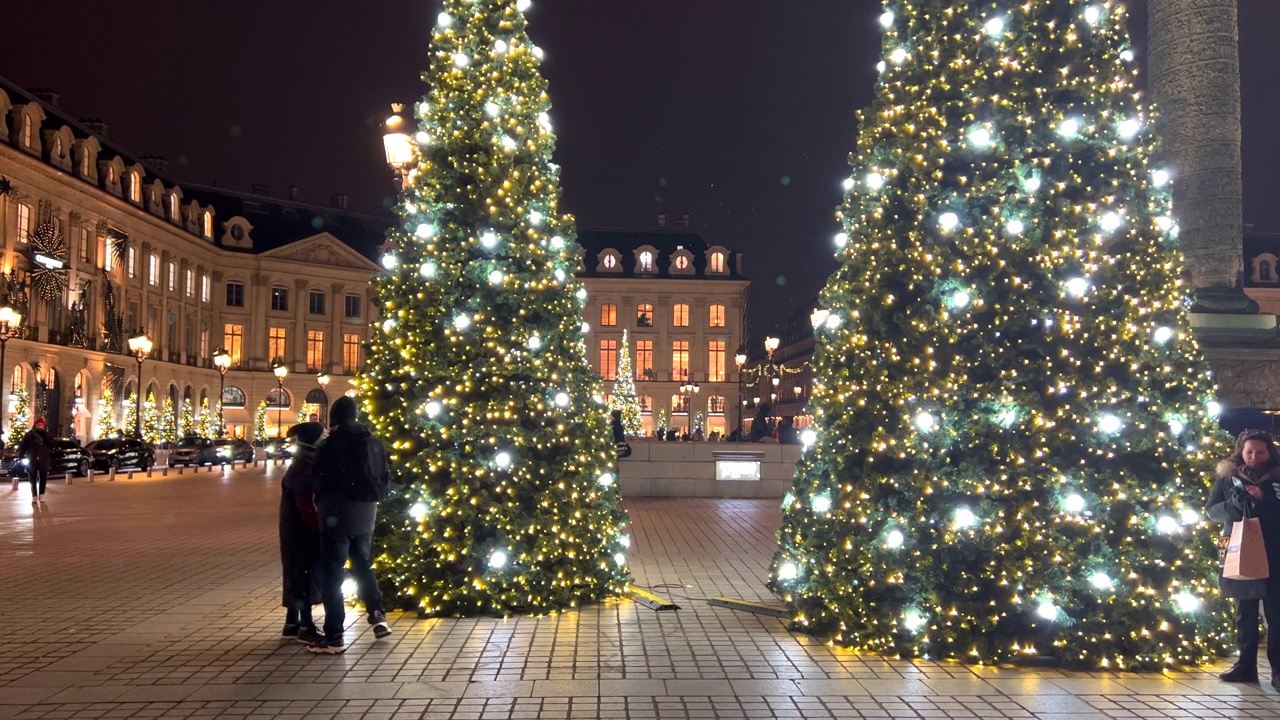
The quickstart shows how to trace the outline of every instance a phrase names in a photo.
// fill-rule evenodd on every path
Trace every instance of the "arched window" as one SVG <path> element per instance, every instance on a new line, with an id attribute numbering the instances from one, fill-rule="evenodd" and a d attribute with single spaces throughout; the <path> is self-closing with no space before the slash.
<path id="1" fill-rule="evenodd" d="M 213 215 L 211 211 L 207 210 L 203 213 L 202 220 L 202 236 L 207 239 L 212 239 L 214 230 L 213 225 Z"/>
<path id="2" fill-rule="evenodd" d="M 652 252 L 647 250 L 640 253 L 639 258 L 639 272 L 653 272 L 654 266 L 654 256 Z"/>
<path id="3" fill-rule="evenodd" d="M 24 147 L 29 148 L 34 148 L 33 139 L 34 135 L 33 130 L 33 126 L 31 118 L 29 114 L 24 113 L 23 116 L 21 134 L 21 141 Z"/>
<path id="4" fill-rule="evenodd" d="M 169 218 L 174 221 L 180 220 L 180 216 L 178 199 L 175 194 L 171 194 L 168 196 L 169 214 Z"/>
<path id="5" fill-rule="evenodd" d="M 291 399 L 287 390 L 279 388 L 274 388 L 268 394 L 266 400 L 266 404 L 268 408 L 289 408 L 291 405 Z"/>
<path id="6" fill-rule="evenodd" d="M 129 186 L 128 190 L 130 200 L 136 203 L 141 203 L 142 197 L 141 176 L 135 171 L 129 173 L 129 178 L 128 182 Z"/>
<path id="7" fill-rule="evenodd" d="M 241 408 L 245 407 L 245 393 L 239 388 L 235 386 L 229 386 L 224 389 L 222 400 L 222 405 L 226 407 Z"/>
<path id="8" fill-rule="evenodd" d="M 60 159 L 63 153 L 62 142 L 61 137 L 54 137 L 50 157 L 55 160 Z"/>
<path id="9" fill-rule="evenodd" d="M 716 273 L 725 273 L 725 255 L 721 252 L 715 252 L 711 254 L 709 272 Z"/>

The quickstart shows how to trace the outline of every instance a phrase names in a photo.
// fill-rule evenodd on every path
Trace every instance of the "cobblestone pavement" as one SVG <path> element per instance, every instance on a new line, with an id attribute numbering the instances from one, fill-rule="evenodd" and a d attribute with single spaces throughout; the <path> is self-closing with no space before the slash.
<path id="1" fill-rule="evenodd" d="M 720 595 L 769 602 L 763 582 L 779 516 L 776 501 L 648 500 L 631 502 L 634 570 L 638 583 L 681 604 L 681 611 L 658 613 L 625 600 L 543 618 L 435 620 L 393 615 L 394 636 L 376 643 L 362 619 L 351 614 L 346 655 L 320 658 L 281 638 L 275 514 L 281 468 L 269 468 L 66 485 L 55 481 L 46 507 L 32 507 L 27 488 L 0 491 L 0 718 L 735 718 L 1019 718 L 1041 720 L 1093 720 L 1103 718 L 1280 718 L 1280 696 L 1268 690 L 1221 684 L 1207 670 L 1161 676 L 969 667 L 950 663 L 893 661 L 830 648 L 806 636 L 788 634 L 781 620 L 709 607 L 704 598 Z"/>

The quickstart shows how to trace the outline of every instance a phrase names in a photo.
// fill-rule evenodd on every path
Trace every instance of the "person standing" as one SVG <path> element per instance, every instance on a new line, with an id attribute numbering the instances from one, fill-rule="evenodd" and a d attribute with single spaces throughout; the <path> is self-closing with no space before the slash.
<path id="1" fill-rule="evenodd" d="M 38 418 L 31 429 L 23 436 L 18 452 L 19 457 L 25 462 L 32 493 L 32 503 L 44 503 L 48 474 L 51 469 L 51 438 L 46 430 L 45 418 Z"/>
<path id="2" fill-rule="evenodd" d="M 322 639 L 309 645 L 309 652 L 321 654 L 342 654 L 345 650 L 344 636 L 345 612 L 342 591 L 345 564 L 350 560 L 352 574 L 376 637 L 380 639 L 391 634 L 383 607 L 371 556 L 371 539 L 376 517 L 377 502 L 386 496 L 390 482 L 390 465 L 384 444 L 359 422 L 356 402 L 344 395 L 334 403 L 330 411 L 330 429 L 328 437 L 319 444 L 315 458 L 315 496 L 320 527 L 320 538 L 318 570 L 325 615 Z"/>
<path id="3" fill-rule="evenodd" d="M 312 606 L 320 602 L 319 587 L 315 573 L 319 552 L 319 522 L 314 499 L 314 465 L 316 448 L 326 429 L 317 421 L 292 426 L 287 434 L 296 444 L 296 450 L 283 480 L 279 514 L 279 530 L 283 580 L 282 603 L 287 612 L 282 635 L 311 644 L 323 639 L 312 617 Z"/>
<path id="4" fill-rule="evenodd" d="M 1226 525 L 1226 534 L 1231 534 L 1231 524 L 1247 517 L 1258 518 L 1270 569 L 1265 598 L 1261 601 L 1268 621 L 1267 653 L 1271 671 L 1270 685 L 1280 690 L 1280 452 L 1270 434 L 1260 430 L 1245 430 L 1238 438 L 1231 456 L 1219 464 L 1207 511 L 1209 518 Z M 1219 676 L 1225 682 L 1253 683 L 1258 681 L 1257 656 L 1260 644 L 1259 617 L 1259 599 L 1237 599 L 1236 604 L 1239 658 L 1233 667 Z"/>

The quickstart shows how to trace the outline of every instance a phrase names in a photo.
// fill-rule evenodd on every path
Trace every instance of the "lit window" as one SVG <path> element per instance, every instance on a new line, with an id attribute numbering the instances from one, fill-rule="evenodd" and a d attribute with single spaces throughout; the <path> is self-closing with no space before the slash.
<path id="1" fill-rule="evenodd" d="M 208 274 L 202 274 L 200 278 L 200 283 L 201 291 L 200 289 L 201 302 L 207 303 L 209 300 L 210 280 Z"/>
<path id="2" fill-rule="evenodd" d="M 185 270 L 184 285 L 184 292 L 187 297 L 194 297 L 195 285 L 194 270 L 190 269 Z"/>
<path id="3" fill-rule="evenodd" d="M 617 322 L 617 304 L 601 304 L 601 317 L 600 322 L 601 326 L 616 326 Z"/>
<path id="4" fill-rule="evenodd" d="M 80 161 L 81 160 L 80 168 L 82 177 L 88 178 L 91 174 L 91 159 L 89 150 L 82 145 Z"/>
<path id="5" fill-rule="evenodd" d="M 32 207 L 24 203 L 17 204 L 18 240 L 19 243 L 28 243 L 30 235 L 32 231 Z"/>
<path id="6" fill-rule="evenodd" d="M 177 288 L 177 270 L 176 263 L 169 261 L 167 269 L 167 280 L 168 290 L 171 292 L 175 292 Z"/>
<path id="7" fill-rule="evenodd" d="M 709 310 L 709 325 L 712 327 L 725 327 L 726 323 L 725 315 L 726 313 L 726 307 L 721 304 L 711 304 Z"/>
<path id="8" fill-rule="evenodd" d="M 711 254 L 710 263 L 710 272 L 715 273 L 725 273 L 725 255 L 721 252 L 715 252 Z"/>
<path id="9" fill-rule="evenodd" d="M 286 287 L 274 286 L 271 289 L 271 310 L 276 311 L 288 311 L 288 292 Z"/>
<path id="10" fill-rule="evenodd" d="M 78 256 L 81 263 L 88 264 L 90 260 L 90 250 L 91 234 L 89 228 L 85 227 L 81 227 L 80 232 L 79 249 Z"/>
<path id="11" fill-rule="evenodd" d="M 676 414 L 687 415 L 688 413 L 689 397 L 681 394 L 671 395 L 671 412 L 674 416 Z"/>
<path id="12" fill-rule="evenodd" d="M 653 272 L 654 262 L 654 257 L 652 251 L 642 251 L 639 256 L 639 272 Z"/>
<path id="13" fill-rule="evenodd" d="M 223 347 L 230 356 L 233 367 L 240 365 L 243 349 L 243 337 L 244 329 L 242 324 L 226 324 L 224 327 L 224 340 Z"/>
<path id="14" fill-rule="evenodd" d="M 282 409 L 291 407 L 291 398 L 287 390 L 279 387 L 271 389 L 268 393 L 266 400 L 266 406 L 269 408 L 280 408 Z"/>
<path id="15" fill-rule="evenodd" d="M 690 343 L 687 341 L 674 341 L 672 344 L 672 381 L 689 381 L 689 353 Z"/>
<path id="16" fill-rule="evenodd" d="M 201 330 L 200 335 L 200 341 L 199 354 L 201 357 L 205 357 L 209 356 L 209 330 L 206 328 Z"/>
<path id="17" fill-rule="evenodd" d="M 158 285 L 159 281 L 159 258 L 155 253 L 150 254 L 148 259 L 149 263 L 148 283 L 151 285 Z"/>
<path id="18" fill-rule="evenodd" d="M 634 366 L 635 380 L 653 380 L 654 344 L 652 340 L 640 340 L 636 342 L 636 349 Z"/>
<path id="19" fill-rule="evenodd" d="M 326 364 L 325 353 L 325 332 L 318 330 L 309 330 L 307 337 L 307 362 L 308 372 L 316 373 L 322 371 Z"/>
<path id="20" fill-rule="evenodd" d="M 616 379 L 617 375 L 618 351 L 618 344 L 616 340 L 600 340 L 599 363 L 599 371 L 601 376 L 604 380 L 611 381 Z"/>
<path id="21" fill-rule="evenodd" d="M 708 370 L 707 380 L 711 382 L 721 382 L 725 381 L 726 373 L 725 367 L 726 361 L 726 341 L 709 341 Z"/>
<path id="22" fill-rule="evenodd" d="M 105 238 L 101 244 L 103 269 L 108 272 L 113 272 L 116 266 L 116 257 L 117 249 L 116 240 L 109 238 Z"/>
<path id="23" fill-rule="evenodd" d="M 229 386 L 224 389 L 222 397 L 222 403 L 223 407 L 241 408 L 245 407 L 246 401 L 245 393 L 239 388 L 234 386 Z"/>
<path id="24" fill-rule="evenodd" d="M 678 327 L 689 327 L 689 304 L 675 304 L 673 307 L 673 326 Z"/>
<path id="25" fill-rule="evenodd" d="M 129 196 L 132 201 L 136 203 L 140 203 L 142 194 L 141 179 L 140 174 L 135 171 L 129 173 Z"/>
<path id="26" fill-rule="evenodd" d="M 350 375 L 355 373 L 360 368 L 361 342 L 359 334 L 344 334 L 343 339 L 343 356 L 344 374 Z"/>
<path id="27" fill-rule="evenodd" d="M 33 129 L 33 124 L 30 115 L 24 113 L 23 117 L 21 135 L 22 144 L 28 148 L 34 148 L 33 141 L 34 136 Z"/>
<path id="28" fill-rule="evenodd" d="M 134 247 L 129 247 L 127 250 L 127 274 L 129 278 L 136 278 L 137 274 L 136 252 Z"/>
<path id="29" fill-rule="evenodd" d="M 175 194 L 170 194 L 168 198 L 169 212 L 169 216 L 172 221 L 180 221 L 180 216 L 178 199 Z"/>
<path id="30" fill-rule="evenodd" d="M 713 415 L 723 415 L 725 412 L 725 396 L 713 395 L 708 398 L 708 414 Z"/>
<path id="31" fill-rule="evenodd" d="M 286 328 L 282 327 L 271 327 L 269 330 L 269 348 L 268 357 L 273 363 L 277 360 L 285 360 L 287 353 L 287 335 Z"/>
<path id="32" fill-rule="evenodd" d="M 213 215 L 211 211 L 206 210 L 203 214 L 202 219 L 202 235 L 207 239 L 211 239 L 213 236 Z"/>
<path id="33" fill-rule="evenodd" d="M 617 257 L 612 254 L 607 254 L 603 259 L 602 263 L 605 268 L 611 270 L 615 269 L 617 265 Z"/>
<path id="34" fill-rule="evenodd" d="M 690 263 L 688 257 L 684 255 L 680 255 L 676 257 L 674 262 L 676 269 L 680 270 L 684 270 L 688 269 Z"/>
<path id="35" fill-rule="evenodd" d="M 654 312 L 653 305 L 649 303 L 642 303 L 637 306 L 637 327 L 653 327 L 653 322 Z"/>
<path id="36" fill-rule="evenodd" d="M 646 395 L 639 395 L 637 398 L 642 414 L 652 414 L 652 396 Z"/>

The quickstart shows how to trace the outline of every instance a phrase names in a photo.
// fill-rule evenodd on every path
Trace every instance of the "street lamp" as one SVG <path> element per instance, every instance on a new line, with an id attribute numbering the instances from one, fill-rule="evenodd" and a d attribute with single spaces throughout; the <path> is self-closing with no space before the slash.
<path id="1" fill-rule="evenodd" d="M 734 358 L 738 371 L 739 398 L 741 402 L 739 409 L 737 428 L 740 435 L 744 426 L 744 418 L 746 402 L 744 398 L 744 378 L 742 372 L 743 367 L 749 358 L 741 348 Z"/>
<path id="2" fill-rule="evenodd" d="M 688 382 L 680 386 L 679 391 L 686 398 L 687 431 L 692 439 L 694 430 L 693 425 L 693 417 L 692 400 L 694 396 L 700 392 L 700 387 L 697 383 Z"/>
<path id="3" fill-rule="evenodd" d="M 218 434 L 220 438 L 225 436 L 225 427 L 223 403 L 223 399 L 225 391 L 225 377 L 232 363 L 232 356 L 224 349 L 220 348 L 214 351 L 212 358 L 214 364 L 220 374 L 220 390 L 218 403 L 219 417 L 219 427 Z"/>
<path id="4" fill-rule="evenodd" d="M 7 303 L 0 310 L 0 386 L 1 388 L 5 370 L 5 349 L 8 340 L 16 335 L 20 327 L 22 315 Z M 0 410 L 0 438 L 3 438 L 3 418 L 4 412 Z"/>
<path id="5" fill-rule="evenodd" d="M 135 436 L 142 438 L 141 428 L 142 394 L 142 367 L 146 358 L 152 350 L 153 342 L 142 330 L 137 335 L 128 339 L 128 347 L 138 363 L 138 378 L 135 413 Z"/>
<path id="6" fill-rule="evenodd" d="M 273 365 L 272 370 L 277 379 L 278 384 L 277 407 L 277 438 L 282 437 L 282 418 L 283 400 L 285 396 L 283 389 L 284 380 L 288 373 L 287 367 L 282 359 L 278 359 Z"/>
<path id="7" fill-rule="evenodd" d="M 324 399 L 324 404 L 321 409 L 322 411 L 320 421 L 323 425 L 327 423 L 327 411 L 328 407 L 327 386 L 330 381 L 329 375 L 321 371 L 317 376 L 316 380 L 322 391 Z"/>
<path id="8" fill-rule="evenodd" d="M 383 138 L 385 155 L 387 163 L 394 169 L 397 182 L 400 189 L 404 189 L 408 183 L 408 175 L 406 168 L 412 160 L 412 147 L 409 135 L 410 125 L 401 114 L 404 109 L 404 104 L 394 102 L 391 106 L 393 113 L 385 122 L 385 128 Z"/>

